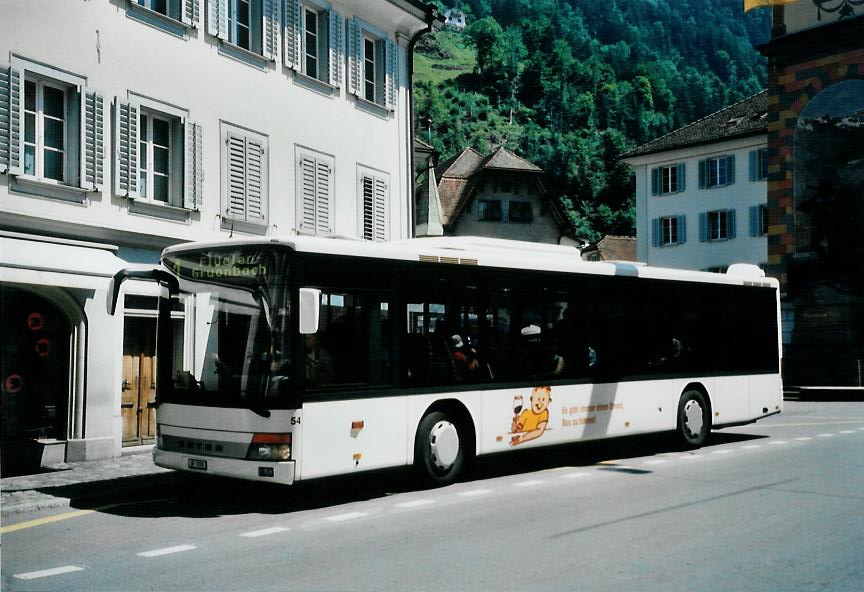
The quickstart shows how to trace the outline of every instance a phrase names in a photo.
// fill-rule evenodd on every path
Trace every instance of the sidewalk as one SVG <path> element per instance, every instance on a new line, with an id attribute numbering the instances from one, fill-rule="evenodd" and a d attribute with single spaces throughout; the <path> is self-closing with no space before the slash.
<path id="1" fill-rule="evenodd" d="M 50 508 L 69 507 L 72 502 L 136 489 L 142 486 L 142 481 L 149 482 L 148 476 L 172 472 L 153 464 L 151 453 L 152 445 L 124 450 L 121 457 L 101 460 L 72 463 L 64 463 L 42 468 L 46 471 L 39 474 L 0 478 L 0 515 L 5 518 L 10 515 Z"/>

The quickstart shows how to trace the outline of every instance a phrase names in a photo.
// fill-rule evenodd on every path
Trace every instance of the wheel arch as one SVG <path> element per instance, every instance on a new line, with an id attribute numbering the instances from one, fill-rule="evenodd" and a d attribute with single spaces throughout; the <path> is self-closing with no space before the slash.
<path id="1" fill-rule="evenodd" d="M 682 390 L 679 396 L 679 400 L 688 390 L 695 390 L 701 393 L 705 399 L 707 407 L 707 415 L 710 423 L 709 426 L 709 432 L 713 425 L 713 406 L 710 394 L 707 387 L 701 382 L 695 381 L 687 384 Z"/>
<path id="2" fill-rule="evenodd" d="M 431 412 L 440 411 L 453 418 L 462 429 L 466 430 L 468 434 L 467 443 L 471 448 L 466 450 L 468 458 L 475 456 L 478 446 L 476 424 L 472 415 L 468 408 L 463 402 L 456 399 L 442 399 L 434 402 L 427 407 L 420 416 L 420 420 Z M 414 440 L 416 443 L 417 431 L 415 427 Z"/>

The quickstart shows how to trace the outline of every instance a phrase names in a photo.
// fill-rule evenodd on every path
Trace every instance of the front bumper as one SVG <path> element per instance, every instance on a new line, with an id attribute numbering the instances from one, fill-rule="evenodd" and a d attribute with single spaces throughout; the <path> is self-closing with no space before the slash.
<path id="1" fill-rule="evenodd" d="M 257 481 L 270 482 L 289 485 L 294 482 L 295 472 L 295 461 L 273 462 L 268 462 L 207 456 L 165 451 L 154 447 L 153 452 L 153 461 L 158 466 L 176 470 Z M 190 468 L 190 460 L 195 464 L 207 467 L 205 469 L 196 469 Z M 201 465 L 202 460 L 207 465 Z M 272 470 L 272 476 L 265 476 L 270 474 Z"/>

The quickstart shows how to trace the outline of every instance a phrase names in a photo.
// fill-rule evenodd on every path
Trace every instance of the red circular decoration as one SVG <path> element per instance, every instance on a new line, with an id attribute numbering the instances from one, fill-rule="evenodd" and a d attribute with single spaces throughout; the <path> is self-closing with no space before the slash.
<path id="1" fill-rule="evenodd" d="M 3 389 L 10 394 L 14 394 L 20 391 L 23 387 L 23 380 L 21 376 L 17 374 L 11 374 L 4 380 L 3 385 Z"/>
<path id="2" fill-rule="evenodd" d="M 50 353 L 51 347 L 51 343 L 47 338 L 42 338 L 36 341 L 35 349 L 36 353 L 41 357 L 47 357 Z"/>
<path id="3" fill-rule="evenodd" d="M 42 314 L 38 312 L 33 312 L 28 316 L 27 320 L 27 324 L 28 328 L 32 331 L 37 331 L 41 330 L 44 326 L 44 318 Z"/>

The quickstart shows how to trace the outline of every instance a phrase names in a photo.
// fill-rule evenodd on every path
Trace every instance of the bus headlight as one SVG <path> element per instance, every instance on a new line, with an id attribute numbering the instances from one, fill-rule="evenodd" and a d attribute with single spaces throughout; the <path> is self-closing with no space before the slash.
<path id="1" fill-rule="evenodd" d="M 246 459 L 253 460 L 286 461 L 291 459 L 292 437 L 291 433 L 284 434 L 264 433 L 254 434 Z"/>

